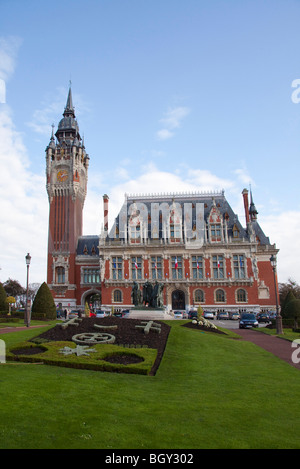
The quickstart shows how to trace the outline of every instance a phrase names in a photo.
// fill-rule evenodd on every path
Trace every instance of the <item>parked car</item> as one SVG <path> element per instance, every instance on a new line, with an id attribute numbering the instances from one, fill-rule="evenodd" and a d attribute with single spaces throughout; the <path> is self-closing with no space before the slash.
<path id="1" fill-rule="evenodd" d="M 258 327 L 258 322 L 254 314 L 252 313 L 244 313 L 241 317 L 239 325 L 239 329 L 246 328 Z"/>
<path id="2" fill-rule="evenodd" d="M 107 312 L 103 310 L 96 310 L 95 315 L 98 318 L 103 318 L 107 316 Z"/>
<path id="3" fill-rule="evenodd" d="M 69 319 L 74 319 L 72 318 L 80 317 L 80 311 L 76 310 L 71 310 L 68 316 Z"/>
<path id="4" fill-rule="evenodd" d="M 203 315 L 205 319 L 210 319 L 214 320 L 214 315 L 213 313 L 208 311 L 204 311 Z"/>
<path id="5" fill-rule="evenodd" d="M 217 315 L 217 319 L 222 320 L 222 319 L 225 320 L 229 320 L 229 313 L 227 312 L 219 312 Z"/>
<path id="6" fill-rule="evenodd" d="M 256 318 L 257 319 L 259 323 L 268 323 L 270 322 L 270 318 L 268 313 L 259 313 Z"/>
<path id="7" fill-rule="evenodd" d="M 183 319 L 183 313 L 180 311 L 174 311 L 174 319 Z"/>
<path id="8" fill-rule="evenodd" d="M 122 310 L 122 317 L 126 317 L 125 318 L 129 315 L 130 311 L 129 309 L 124 309 L 126 310 Z"/>
<path id="9" fill-rule="evenodd" d="M 115 311 L 113 315 L 115 317 L 123 317 L 123 313 L 120 311 Z M 105 318 L 107 315 L 106 313 Z"/>
<path id="10" fill-rule="evenodd" d="M 239 313 L 235 312 L 234 312 L 230 314 L 230 319 L 233 320 L 239 320 L 240 318 L 240 317 Z"/>
<path id="11" fill-rule="evenodd" d="M 190 310 L 188 314 L 188 318 L 191 319 L 195 319 L 193 318 L 197 319 L 198 318 L 198 314 L 197 311 L 191 310 Z"/>

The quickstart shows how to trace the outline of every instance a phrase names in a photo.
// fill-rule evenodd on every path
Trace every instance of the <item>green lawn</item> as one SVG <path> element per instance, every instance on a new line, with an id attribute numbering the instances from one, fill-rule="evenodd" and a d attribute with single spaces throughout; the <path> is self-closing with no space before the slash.
<path id="1" fill-rule="evenodd" d="M 248 342 L 211 333 L 203 333 L 181 327 L 182 321 L 169 321 L 172 328 L 162 363 L 155 377 L 70 369 L 52 366 L 15 363 L 0 364 L 0 448 L 81 448 L 126 449 L 279 448 L 300 448 L 299 436 L 300 432 L 300 375 L 299 371 L 265 351 Z M 26 330 L 2 335 L 8 346 L 38 334 L 37 330 Z"/>

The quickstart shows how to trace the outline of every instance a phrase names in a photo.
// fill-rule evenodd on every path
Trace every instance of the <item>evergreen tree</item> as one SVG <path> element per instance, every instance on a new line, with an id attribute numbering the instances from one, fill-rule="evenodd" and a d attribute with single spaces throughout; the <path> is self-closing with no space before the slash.
<path id="1" fill-rule="evenodd" d="M 282 318 L 283 317 L 287 316 L 286 315 L 285 311 L 287 306 L 289 302 L 296 299 L 296 298 L 292 290 L 289 290 L 282 304 L 281 311 Z"/>
<path id="2" fill-rule="evenodd" d="M 294 328 L 298 329 L 298 323 L 300 320 L 300 299 L 293 299 L 286 305 L 285 312 L 285 317 L 289 318 L 294 319 Z"/>
<path id="3" fill-rule="evenodd" d="M 47 284 L 44 282 L 40 287 L 37 293 L 33 302 L 32 308 L 32 312 L 35 313 L 45 314 L 47 319 L 56 319 L 56 308 L 53 297 Z"/>
<path id="4" fill-rule="evenodd" d="M 6 300 L 7 299 L 7 295 L 5 290 L 1 282 L 0 284 L 0 312 L 8 311 L 9 306 Z"/>

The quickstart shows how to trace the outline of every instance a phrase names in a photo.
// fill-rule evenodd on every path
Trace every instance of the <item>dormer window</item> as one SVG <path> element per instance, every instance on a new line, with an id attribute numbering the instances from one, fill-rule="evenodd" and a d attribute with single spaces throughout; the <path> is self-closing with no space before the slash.
<path id="1" fill-rule="evenodd" d="M 221 242 L 222 240 L 222 217 L 220 212 L 217 206 L 216 205 L 215 200 L 213 200 L 213 204 L 210 212 L 208 220 L 209 234 L 209 238 L 210 242 Z"/>
<path id="2" fill-rule="evenodd" d="M 234 224 L 233 229 L 233 238 L 239 238 L 239 230 L 236 224 Z"/>
<path id="3" fill-rule="evenodd" d="M 216 242 L 221 241 L 221 224 L 219 223 L 217 224 L 211 224 L 210 227 L 210 237 L 212 242 Z"/>

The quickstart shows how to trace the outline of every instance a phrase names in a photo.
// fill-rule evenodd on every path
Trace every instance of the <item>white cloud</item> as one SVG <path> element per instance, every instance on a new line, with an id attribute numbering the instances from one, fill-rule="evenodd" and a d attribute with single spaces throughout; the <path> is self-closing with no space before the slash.
<path id="1" fill-rule="evenodd" d="M 277 266 L 279 282 L 286 282 L 291 277 L 300 283 L 299 262 L 298 264 L 300 249 L 300 211 L 285 211 L 281 213 L 267 215 L 262 217 L 258 220 L 266 235 L 270 237 L 270 241 L 272 244 L 276 243 L 276 247 L 279 249 Z"/>
<path id="2" fill-rule="evenodd" d="M 157 132 L 157 138 L 160 140 L 166 140 L 173 137 L 174 136 L 174 132 L 169 131 L 171 130 L 166 129 L 162 129 L 158 131 Z"/>
<path id="3" fill-rule="evenodd" d="M 45 177 L 31 173 L 27 152 L 20 135 L 15 129 L 13 124 L 8 106 L 1 106 L 0 113 L 0 163 L 1 171 L 0 194 L 1 213 L 0 226 L 0 243 L 1 249 L 0 253 L 1 281 L 6 281 L 9 277 L 16 278 L 24 285 L 26 277 L 25 255 L 30 252 L 32 259 L 31 273 L 33 281 L 44 281 L 46 274 L 46 261 L 48 210 L 47 198 L 45 192 Z M 41 279 L 41 272 L 45 273 Z"/>
<path id="4" fill-rule="evenodd" d="M 190 109 L 186 107 L 177 107 L 169 109 L 166 113 L 165 117 L 160 120 L 163 128 L 156 132 L 156 137 L 160 140 L 165 140 L 170 138 L 174 136 L 174 130 L 180 127 L 182 120 L 190 113 Z"/>
<path id="5" fill-rule="evenodd" d="M 0 78 L 7 81 L 14 72 L 16 64 L 16 58 L 18 50 L 22 42 L 22 39 L 16 36 L 11 36 L 7 37 L 0 37 Z"/>

